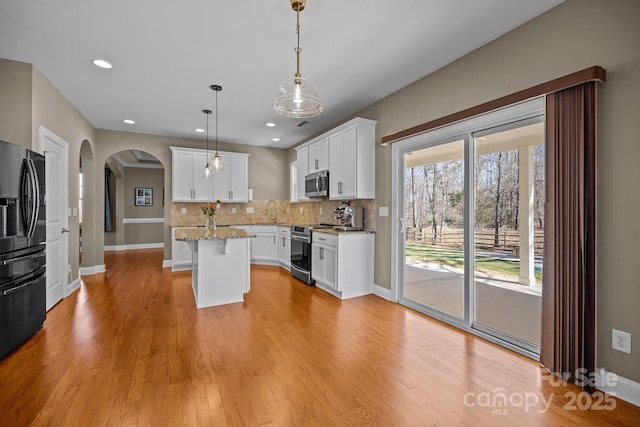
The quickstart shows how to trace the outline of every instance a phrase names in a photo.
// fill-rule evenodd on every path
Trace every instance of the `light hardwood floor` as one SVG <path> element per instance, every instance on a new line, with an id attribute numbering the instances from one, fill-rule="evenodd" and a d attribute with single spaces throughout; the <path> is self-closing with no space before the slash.
<path id="1" fill-rule="evenodd" d="M 42 330 L 0 362 L 0 426 L 85 426 L 124 425 L 158 426 L 351 425 L 415 426 L 436 425 L 538 426 L 563 425 L 640 425 L 640 409 L 622 401 L 601 402 L 600 407 L 617 406 L 612 410 L 596 410 L 596 396 L 587 410 L 572 410 L 571 396 L 578 396 L 580 388 L 550 385 L 538 363 L 431 319 L 405 307 L 371 296 L 341 301 L 316 288 L 306 286 L 278 267 L 253 266 L 251 290 L 244 303 L 196 310 L 188 272 L 175 273 L 161 269 L 162 249 L 106 253 L 107 273 L 84 277 L 81 289 L 50 310 Z M 550 402 L 547 411 L 542 403 L 533 404 L 535 395 Z M 583 406 L 588 401 L 584 394 L 577 403 Z M 507 405 L 497 398 L 505 395 Z M 523 399 L 534 406 L 526 408 Z"/>

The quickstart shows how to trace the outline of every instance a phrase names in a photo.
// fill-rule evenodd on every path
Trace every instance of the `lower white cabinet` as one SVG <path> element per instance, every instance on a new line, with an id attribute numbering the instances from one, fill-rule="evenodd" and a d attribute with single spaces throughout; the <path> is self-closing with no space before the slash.
<path id="1" fill-rule="evenodd" d="M 342 299 L 365 295 L 373 293 L 374 233 L 346 232 L 337 234 L 325 233 L 319 231 L 312 234 L 312 277 L 316 282 L 316 286 Z"/>
<path id="2" fill-rule="evenodd" d="M 251 228 L 251 232 L 257 236 L 252 239 L 251 256 L 251 262 L 256 264 L 275 265 L 279 264 L 277 240 L 278 236 L 278 227 L 274 225 L 273 226 L 265 225 L 253 225 Z"/>
<path id="3" fill-rule="evenodd" d="M 284 227 L 280 226 L 278 229 L 278 236 L 277 240 L 278 250 L 278 256 L 280 265 L 290 270 L 291 248 L 290 231 L 290 227 Z"/>
<path id="4" fill-rule="evenodd" d="M 192 266 L 192 252 L 187 242 L 183 241 L 176 241 L 175 239 L 176 231 L 185 228 L 192 228 L 190 227 L 172 227 L 171 232 L 172 256 L 172 264 L 171 271 L 191 270 Z"/>

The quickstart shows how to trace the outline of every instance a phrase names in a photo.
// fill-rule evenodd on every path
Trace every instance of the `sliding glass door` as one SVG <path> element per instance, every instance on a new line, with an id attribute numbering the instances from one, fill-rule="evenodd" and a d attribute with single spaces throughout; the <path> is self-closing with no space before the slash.
<path id="1" fill-rule="evenodd" d="M 473 133 L 474 153 L 474 268 L 472 284 L 474 295 L 473 327 L 522 347 L 537 352 L 540 344 L 541 317 L 542 259 L 544 216 L 544 133 L 542 117 L 529 119 Z"/>
<path id="2" fill-rule="evenodd" d="M 413 303 L 431 310 L 435 310 L 458 319 L 464 319 L 464 206 L 463 202 L 464 186 L 464 140 L 449 141 L 405 154 L 405 198 L 406 226 L 405 263 L 406 279 L 404 294 L 407 303 Z"/>
<path id="3" fill-rule="evenodd" d="M 399 302 L 449 323 L 478 334 L 534 357 L 539 353 L 541 321 L 542 257 L 544 218 L 544 118 L 541 98 L 413 137 L 393 145 L 394 183 L 394 213 L 398 221 L 397 233 L 393 239 L 397 262 L 394 267 Z"/>

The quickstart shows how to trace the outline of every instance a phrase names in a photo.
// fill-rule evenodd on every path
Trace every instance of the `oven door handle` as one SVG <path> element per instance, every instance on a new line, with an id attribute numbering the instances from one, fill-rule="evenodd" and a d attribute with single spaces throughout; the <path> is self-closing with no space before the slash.
<path id="1" fill-rule="evenodd" d="M 292 234 L 291 233 L 290 237 L 292 241 L 296 241 L 306 243 L 311 243 L 310 241 L 310 237 L 304 236 L 299 236 Z"/>

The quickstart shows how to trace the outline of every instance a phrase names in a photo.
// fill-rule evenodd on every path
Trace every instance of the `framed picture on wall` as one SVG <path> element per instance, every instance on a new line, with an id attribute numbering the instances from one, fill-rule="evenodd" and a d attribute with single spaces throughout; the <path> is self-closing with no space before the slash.
<path id="1" fill-rule="evenodd" d="M 152 197 L 153 192 L 152 188 L 135 188 L 135 206 L 153 206 L 153 195 Z"/>

